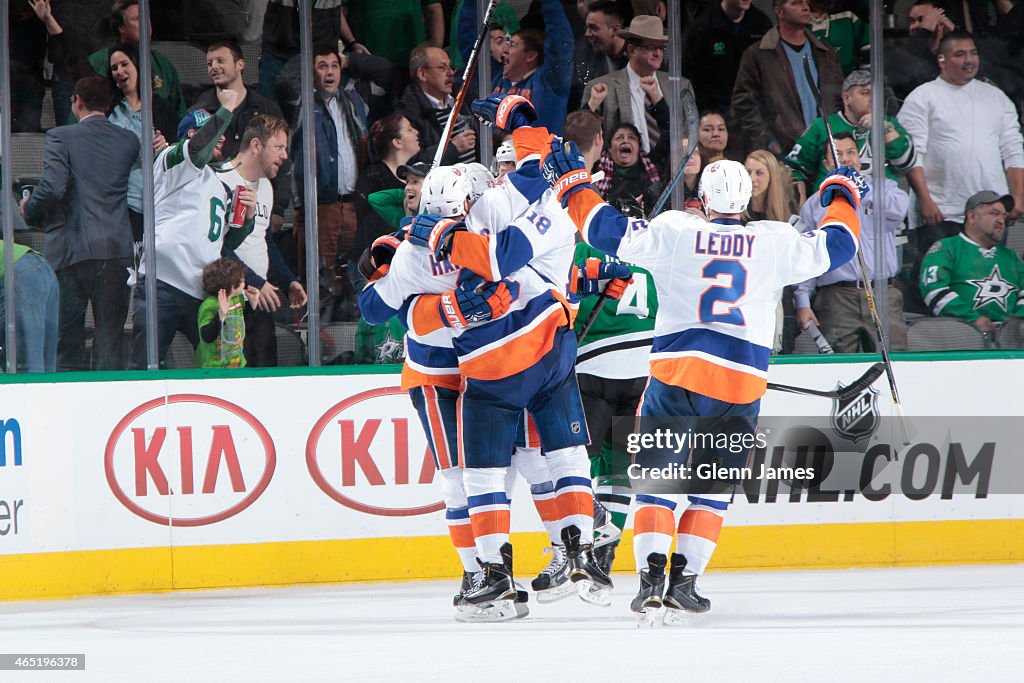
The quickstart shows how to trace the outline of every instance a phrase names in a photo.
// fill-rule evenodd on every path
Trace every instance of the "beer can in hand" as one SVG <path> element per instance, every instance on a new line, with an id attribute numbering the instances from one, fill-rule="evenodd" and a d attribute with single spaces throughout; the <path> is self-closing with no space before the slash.
<path id="1" fill-rule="evenodd" d="M 246 206 L 241 202 L 240 197 L 241 192 L 245 189 L 245 185 L 239 185 L 234 192 L 232 206 L 228 222 L 229 228 L 239 228 L 244 225 L 246 218 Z"/>

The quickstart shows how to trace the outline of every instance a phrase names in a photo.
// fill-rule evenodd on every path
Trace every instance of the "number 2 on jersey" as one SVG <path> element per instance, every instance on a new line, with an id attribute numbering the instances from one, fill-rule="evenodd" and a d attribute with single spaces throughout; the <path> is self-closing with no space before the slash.
<path id="1" fill-rule="evenodd" d="M 734 304 L 746 294 L 747 270 L 740 261 L 721 259 L 715 259 L 704 265 L 702 272 L 702 279 L 717 281 L 720 275 L 727 275 L 732 283 L 728 286 L 714 284 L 702 293 L 699 303 L 699 320 L 704 323 L 710 323 L 714 322 L 737 325 L 744 325 L 745 321 L 742 311 L 735 306 L 728 307 L 726 313 L 714 313 L 716 303 Z"/>

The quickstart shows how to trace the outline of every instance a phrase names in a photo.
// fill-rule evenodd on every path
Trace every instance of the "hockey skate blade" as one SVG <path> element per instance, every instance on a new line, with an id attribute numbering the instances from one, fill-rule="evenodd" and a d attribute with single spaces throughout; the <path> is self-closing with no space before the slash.
<path id="1" fill-rule="evenodd" d="M 665 626 L 674 627 L 699 626 L 708 618 L 708 612 L 700 613 L 692 612 L 685 610 L 665 607 L 662 621 Z"/>
<path id="2" fill-rule="evenodd" d="M 593 547 L 596 548 L 609 544 L 619 539 L 622 533 L 620 529 L 611 523 L 607 523 L 598 528 L 594 529 L 594 536 Z"/>
<path id="3" fill-rule="evenodd" d="M 539 604 L 550 604 L 572 596 L 575 591 L 575 584 L 569 581 L 565 581 L 564 583 L 545 590 L 535 592 L 535 598 Z"/>
<path id="4" fill-rule="evenodd" d="M 466 623 L 483 623 L 507 621 L 526 616 L 530 612 L 525 604 L 517 603 L 512 600 L 503 600 L 476 605 L 463 604 L 456 609 L 455 620 Z"/>
<path id="5" fill-rule="evenodd" d="M 658 616 L 661 610 L 660 606 L 651 606 L 649 607 L 644 607 L 641 612 L 637 614 L 637 627 L 640 629 L 652 629 L 660 626 Z"/>
<path id="6" fill-rule="evenodd" d="M 580 580 L 574 584 L 576 587 L 579 598 L 586 603 L 602 607 L 610 607 L 612 603 L 611 596 L 611 592 L 609 588 L 597 584 L 590 580 Z"/>

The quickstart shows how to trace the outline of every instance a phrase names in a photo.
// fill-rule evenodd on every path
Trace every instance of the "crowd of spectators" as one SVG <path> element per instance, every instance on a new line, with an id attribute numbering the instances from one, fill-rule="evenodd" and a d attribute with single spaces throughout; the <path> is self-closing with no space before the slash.
<path id="1" fill-rule="evenodd" d="M 872 98 L 884 97 L 885 188 L 875 189 L 860 209 L 866 227 L 878 211 L 885 217 L 881 244 L 867 226 L 862 244 L 870 275 L 885 282 L 891 346 L 906 348 L 905 311 L 959 317 L 983 330 L 1014 313 L 1016 295 L 985 300 L 1006 305 L 1005 315 L 965 313 L 968 304 L 936 305 L 937 279 L 921 269 L 922 259 L 935 261 L 937 240 L 962 239 L 989 251 L 975 224 L 1002 221 L 998 240 L 1005 243 L 1006 226 L 1024 213 L 1024 142 L 1020 129 L 1020 106 L 1024 98 L 1024 3 L 1007 0 L 917 0 L 895 3 L 908 30 L 885 32 L 886 92 L 872 93 L 868 2 L 852 0 L 682 0 L 682 26 L 669 25 L 666 3 L 653 0 L 500 0 L 487 31 L 492 92 L 519 93 L 533 100 L 543 126 L 559 134 L 572 114 L 574 126 L 594 131 L 594 170 L 604 174 L 595 186 L 609 199 L 638 212 L 649 211 L 672 175 L 671 152 L 687 132 L 671 130 L 667 49 L 678 46 L 682 57 L 681 89 L 692 94 L 700 110 L 698 147 L 683 175 L 686 210 L 698 211 L 700 169 L 719 158 L 745 162 L 755 191 L 745 218 L 790 221 L 800 229 L 814 225 L 821 212 L 814 191 L 833 164 L 813 90 L 820 91 L 842 162 L 871 174 Z M 179 141 L 183 116 L 199 129 L 195 112 L 216 113 L 231 90 L 233 111 L 215 158 L 236 159 L 250 121 L 261 115 L 283 120 L 291 130 L 286 159 L 266 180 L 273 192 L 249 247 L 224 253 L 245 263 L 244 282 L 225 285 L 228 304 L 196 285 L 189 298 L 209 296 L 203 333 L 187 319 L 175 323 L 194 344 L 203 344 L 248 287 L 262 303 L 246 314 L 245 361 L 254 366 L 275 364 L 274 325 L 290 307 L 305 306 L 306 224 L 316 215 L 319 289 L 325 321 L 357 324 L 355 298 L 363 283 L 355 263 L 369 243 L 418 210 L 418 189 L 432 161 L 472 164 L 484 158 L 481 132 L 467 105 L 453 113 L 460 76 L 480 28 L 477 0 L 314 0 L 312 64 L 301 63 L 297 0 L 252 2 L 263 22 L 257 64 L 238 45 L 252 27 L 194 43 L 206 54 L 207 88 L 187 88 L 169 56 L 151 49 L 154 139 L 142 141 L 142 98 L 138 48 L 141 30 L 137 0 L 73 3 L 62 0 L 12 0 L 12 119 L 14 132 L 43 132 L 43 94 L 50 86 L 55 125 L 45 132 L 42 176 L 28 179 L 21 212 L 27 224 L 47 231 L 43 254 L 55 273 L 60 295 L 56 369 L 120 369 L 128 364 L 124 330 L 130 295 L 128 271 L 138 271 L 143 220 L 141 144 L 152 145 L 155 157 Z M 874 350 L 876 342 L 852 265 L 784 293 L 777 351 L 791 352 L 800 327 L 815 321 L 836 351 Z M 401 330 L 363 328 L 358 333 L 359 351 L 327 362 L 391 362 Z M 515 167 L 511 142 L 495 134 L 493 174 Z M 315 149 L 315 178 L 304 178 L 303 140 L 309 136 Z M 98 41 L 86 8 L 108 20 L 106 41 Z M 154 8 L 151 35 L 174 23 L 165 9 Z M 304 103 L 300 86 L 303 68 L 312 74 L 314 98 Z M 317 207 L 304 206 L 306 182 L 316 185 Z M 312 106 L 313 131 L 302 127 L 301 107 Z M 438 156 L 444 127 L 453 115 L 452 135 Z M 983 206 L 1005 209 L 1001 217 L 988 217 Z M 86 308 L 91 311 L 92 343 L 87 342 Z M 971 201 L 987 191 L 988 204 L 972 206 Z M 997 271 L 1012 290 L 1018 281 Z M 44 79 L 44 59 L 54 66 Z M 33 360 L 33 370 L 52 365 Z"/>

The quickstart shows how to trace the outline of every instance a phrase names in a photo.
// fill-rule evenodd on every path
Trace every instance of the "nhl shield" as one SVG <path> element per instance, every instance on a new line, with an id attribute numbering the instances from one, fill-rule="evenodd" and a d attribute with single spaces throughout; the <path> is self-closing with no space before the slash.
<path id="1" fill-rule="evenodd" d="M 831 424 L 836 433 L 849 440 L 856 442 L 871 435 L 879 425 L 879 415 L 877 405 L 878 392 L 870 386 L 848 399 L 834 398 L 831 414 Z M 837 384 L 837 390 L 843 389 L 844 385 Z"/>

